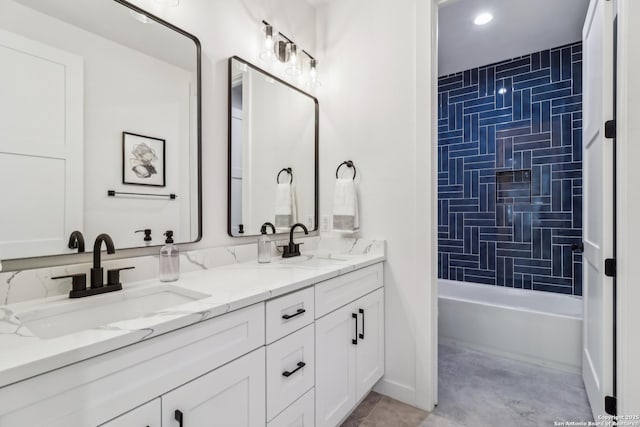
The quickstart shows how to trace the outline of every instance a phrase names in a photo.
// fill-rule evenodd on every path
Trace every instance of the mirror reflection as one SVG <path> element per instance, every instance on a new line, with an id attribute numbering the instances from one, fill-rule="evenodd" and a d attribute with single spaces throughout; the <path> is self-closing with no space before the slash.
<path id="1" fill-rule="evenodd" d="M 315 98 L 248 63 L 238 58 L 232 58 L 230 62 L 229 103 L 230 130 L 229 193 L 229 235 L 234 236 L 259 235 L 262 223 L 269 222 L 275 225 L 277 232 L 289 231 L 291 225 L 299 222 L 304 224 L 311 230 L 317 229 L 317 184 L 318 104 Z"/>
<path id="2" fill-rule="evenodd" d="M 0 211 L 0 260 L 72 253 L 69 235 L 78 229 L 89 243 L 100 233 L 109 233 L 117 248 L 164 244 L 164 231 L 172 230 L 177 243 L 197 240 L 200 234 L 199 205 L 199 48 L 196 39 L 129 8 L 124 2 L 109 0 L 0 0 L 0 178 L 4 206 Z"/>

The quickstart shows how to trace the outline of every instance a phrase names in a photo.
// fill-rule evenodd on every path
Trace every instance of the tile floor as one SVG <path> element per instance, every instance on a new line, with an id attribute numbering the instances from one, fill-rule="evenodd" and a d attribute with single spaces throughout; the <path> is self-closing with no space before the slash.
<path id="1" fill-rule="evenodd" d="M 439 345 L 439 404 L 431 414 L 373 392 L 363 401 L 342 426 L 347 427 L 486 427 L 501 426 L 540 427 L 553 426 L 555 421 L 593 421 L 580 375 L 566 373 L 483 353 L 453 345 Z"/>

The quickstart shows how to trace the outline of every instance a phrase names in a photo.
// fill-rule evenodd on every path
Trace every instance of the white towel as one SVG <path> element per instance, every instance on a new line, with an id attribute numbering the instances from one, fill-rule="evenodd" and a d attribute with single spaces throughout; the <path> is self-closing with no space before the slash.
<path id="1" fill-rule="evenodd" d="M 336 181 L 334 193 L 333 218 L 333 230 L 340 232 L 353 232 L 359 229 L 358 199 L 356 186 L 352 178 L 341 178 Z"/>
<path id="2" fill-rule="evenodd" d="M 285 229 L 288 230 L 293 224 L 297 222 L 297 207 L 295 193 L 295 188 L 293 184 L 285 183 L 277 184 L 275 203 L 275 218 L 274 223 L 276 228 L 281 230 Z"/>

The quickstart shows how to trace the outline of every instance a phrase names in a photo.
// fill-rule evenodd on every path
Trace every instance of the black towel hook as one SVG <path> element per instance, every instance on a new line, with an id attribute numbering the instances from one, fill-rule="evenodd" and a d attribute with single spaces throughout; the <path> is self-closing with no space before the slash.
<path id="1" fill-rule="evenodd" d="M 284 172 L 288 173 L 290 177 L 290 184 L 294 183 L 293 182 L 293 177 L 292 168 L 288 167 L 290 168 L 284 168 L 281 170 L 280 171 L 277 176 L 277 183 L 280 184 L 279 179 L 281 174 Z"/>
<path id="2" fill-rule="evenodd" d="M 353 180 L 355 180 L 357 172 L 356 168 L 353 162 L 354 161 L 348 160 L 343 162 L 338 166 L 338 167 L 336 171 L 336 179 L 340 178 L 339 177 L 339 171 L 342 166 L 346 166 L 353 169 Z"/>

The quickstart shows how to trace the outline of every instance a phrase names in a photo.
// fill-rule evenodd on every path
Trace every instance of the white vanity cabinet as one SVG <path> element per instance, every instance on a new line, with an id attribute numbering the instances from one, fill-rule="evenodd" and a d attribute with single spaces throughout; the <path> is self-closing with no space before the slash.
<path id="1" fill-rule="evenodd" d="M 358 294 L 353 288 L 369 290 L 371 288 L 377 289 L 340 308 L 334 310 L 316 321 L 316 427 L 333 427 L 339 424 L 382 376 L 384 372 L 384 291 L 382 287 L 382 266 L 378 265 L 360 272 L 358 277 L 343 276 L 339 282 L 327 284 L 326 288 L 332 291 L 326 293 L 331 301 L 337 301 L 334 293 L 354 295 Z M 326 302 L 320 301 L 317 305 L 331 307 Z M 316 296 L 324 290 L 316 288 Z"/>
<path id="2" fill-rule="evenodd" d="M 176 330 L 0 388 L 0 427 L 197 427 L 201 426 L 242 427 L 337 427 L 384 373 L 384 299 L 382 263 L 377 263 L 235 311 Z"/>

